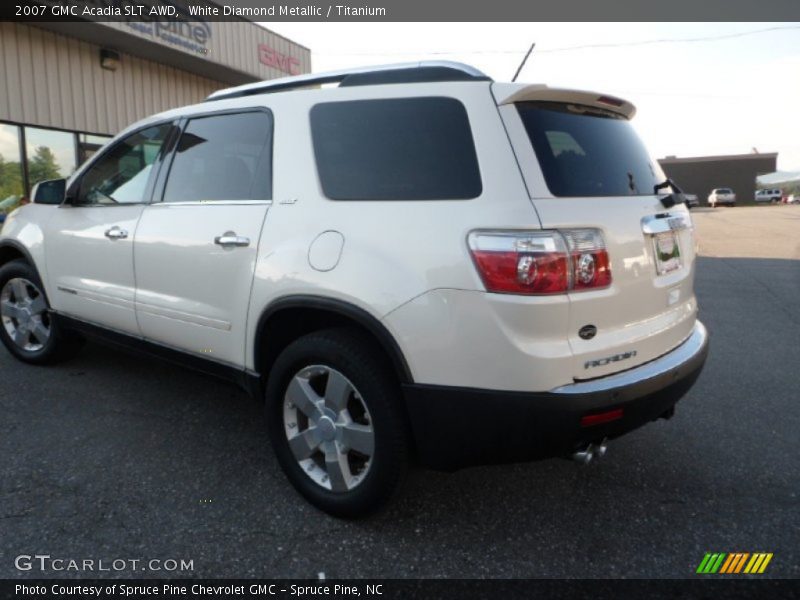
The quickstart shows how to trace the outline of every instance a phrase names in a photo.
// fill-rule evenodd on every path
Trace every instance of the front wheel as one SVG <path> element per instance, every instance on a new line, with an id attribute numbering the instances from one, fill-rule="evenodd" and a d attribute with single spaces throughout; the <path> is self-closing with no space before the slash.
<path id="1" fill-rule="evenodd" d="M 76 334 L 64 330 L 52 314 L 39 277 L 35 269 L 24 260 L 15 260 L 3 265 L 0 272 L 0 340 L 13 355 L 22 361 L 34 364 L 46 364 L 56 362 L 71 357 L 79 348 L 82 341 Z"/>
<path id="2" fill-rule="evenodd" d="M 266 412 L 271 441 L 281 467 L 296 489 L 312 504 L 333 515 L 341 517 L 363 516 L 383 506 L 397 490 L 405 475 L 409 460 L 408 427 L 403 409 L 399 383 L 370 340 L 349 329 L 330 329 L 307 335 L 290 344 L 277 359 L 269 375 L 266 392 Z"/>

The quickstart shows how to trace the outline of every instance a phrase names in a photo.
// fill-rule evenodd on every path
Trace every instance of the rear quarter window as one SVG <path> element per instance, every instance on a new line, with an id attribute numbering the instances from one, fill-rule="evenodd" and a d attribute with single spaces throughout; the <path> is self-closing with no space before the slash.
<path id="1" fill-rule="evenodd" d="M 651 159 L 645 147 L 627 119 L 609 111 L 574 105 L 549 102 L 521 102 L 516 106 L 541 168 L 550 192 L 555 196 L 622 196 L 654 194 L 654 186 L 664 180 L 663 174 Z"/>
<path id="2" fill-rule="evenodd" d="M 482 184 L 474 142 L 466 109 L 459 100 L 445 97 L 419 97 L 415 98 L 365 100 L 322 103 L 314 106 L 310 114 L 313 145 L 320 182 L 325 196 L 333 200 L 460 200 L 475 198 L 482 193 Z"/>

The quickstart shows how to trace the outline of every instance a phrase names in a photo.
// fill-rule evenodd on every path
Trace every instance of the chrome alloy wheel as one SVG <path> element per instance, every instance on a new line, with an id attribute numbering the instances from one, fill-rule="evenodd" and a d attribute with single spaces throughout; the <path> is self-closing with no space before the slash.
<path id="1" fill-rule="evenodd" d="M 284 396 L 283 419 L 285 433 L 292 453 L 305 474 L 323 488 L 336 492 L 345 492 L 353 489 L 363 481 L 370 468 L 374 449 L 374 432 L 370 414 L 360 394 L 349 380 L 340 372 L 327 366 L 313 365 L 302 369 L 291 380 Z"/>
<path id="2" fill-rule="evenodd" d="M 35 284 L 25 278 L 13 278 L 7 281 L 0 292 L 0 318 L 5 329 L 10 338 L 20 349 L 30 352 L 41 350 L 47 342 L 51 333 L 51 322 L 44 296 Z"/>

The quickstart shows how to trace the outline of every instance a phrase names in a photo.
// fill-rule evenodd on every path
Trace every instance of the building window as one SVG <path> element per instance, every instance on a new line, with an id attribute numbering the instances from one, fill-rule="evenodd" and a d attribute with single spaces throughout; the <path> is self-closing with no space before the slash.
<path id="1" fill-rule="evenodd" d="M 76 160 L 76 149 L 75 134 L 67 132 L 29 127 L 25 127 L 25 131 L 28 180 L 29 189 L 40 181 L 69 177 L 74 171 L 77 165 Z"/>
<path id="2" fill-rule="evenodd" d="M 12 198 L 17 200 L 24 195 L 24 188 L 19 136 L 20 132 L 17 126 L 0 123 L 0 202 Z"/>
<path id="3" fill-rule="evenodd" d="M 67 178 L 82 164 L 92 156 L 112 138 L 111 136 L 48 129 L 0 122 L 0 202 L 13 196 L 19 198 L 29 193 L 32 187 L 40 181 L 52 179 Z M 24 150 L 21 145 L 23 138 L 24 133 Z M 4 213 L 0 204 L 0 216 Z"/>
<path id="4" fill-rule="evenodd" d="M 78 134 L 78 164 L 81 165 L 94 155 L 97 151 L 111 139 L 111 136 L 103 136 L 80 133 L 82 134 Z"/>

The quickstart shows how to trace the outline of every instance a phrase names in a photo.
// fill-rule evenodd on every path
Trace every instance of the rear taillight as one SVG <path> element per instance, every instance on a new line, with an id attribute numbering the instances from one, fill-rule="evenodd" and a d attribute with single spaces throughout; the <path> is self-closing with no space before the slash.
<path id="1" fill-rule="evenodd" d="M 596 229 L 576 229 L 561 231 L 566 240 L 570 253 L 572 265 L 573 281 L 573 289 L 578 290 L 602 288 L 611 285 L 611 273 L 608 255 L 603 237 L 600 231 Z"/>
<path id="2" fill-rule="evenodd" d="M 473 231 L 468 238 L 470 251 L 486 288 L 490 292 L 521 294 L 553 294 L 607 287 L 612 282 L 608 255 L 602 235 L 597 229 L 572 229 L 556 231 Z"/>

